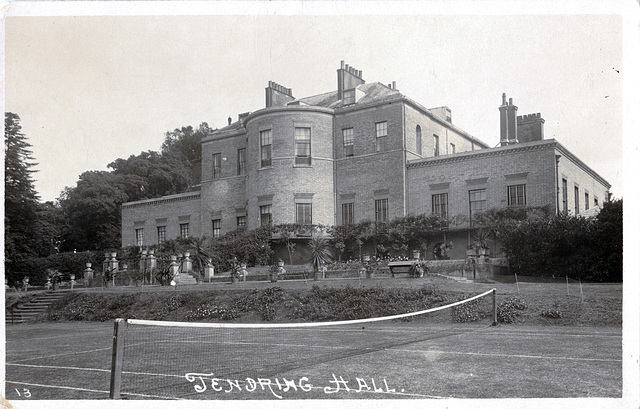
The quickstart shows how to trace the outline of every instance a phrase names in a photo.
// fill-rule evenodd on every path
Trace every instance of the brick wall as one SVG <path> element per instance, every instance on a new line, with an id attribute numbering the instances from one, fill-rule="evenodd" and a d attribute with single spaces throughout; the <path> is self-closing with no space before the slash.
<path id="1" fill-rule="evenodd" d="M 246 148 L 246 133 L 242 130 L 237 130 L 232 132 L 227 133 L 220 137 L 205 141 L 202 145 L 202 182 L 211 182 L 213 178 L 213 154 L 220 154 L 221 162 L 221 175 L 217 176 L 224 178 L 238 176 L 238 149 L 242 148 Z"/>
<path id="2" fill-rule="evenodd" d="M 469 190 L 486 189 L 486 209 L 507 206 L 507 185 L 526 184 L 526 205 L 531 206 L 551 205 L 555 209 L 555 160 L 553 144 L 545 143 L 532 143 L 519 145 L 458 154 L 440 158 L 430 158 L 408 167 L 409 197 L 409 213 L 419 214 L 432 212 L 432 194 L 448 193 L 449 216 L 459 215 L 469 216 Z"/>
<path id="3" fill-rule="evenodd" d="M 607 202 L 610 185 L 600 177 L 596 175 L 589 169 L 577 158 L 568 151 L 563 146 L 558 144 L 554 153 L 559 156 L 558 168 L 559 180 L 559 211 L 566 211 L 570 214 L 575 214 L 575 190 L 577 187 L 579 200 L 578 205 L 580 215 L 586 211 L 585 202 L 585 192 L 589 197 L 589 209 L 594 208 L 596 199 L 600 208 L 606 200 Z M 563 200 L 563 179 L 567 181 L 567 197 L 566 210 Z"/>
<path id="4" fill-rule="evenodd" d="M 174 239 L 180 236 L 180 224 L 189 223 L 189 236 L 200 236 L 201 230 L 200 191 L 168 196 L 160 198 L 127 203 L 122 206 L 122 247 L 136 245 L 136 229 L 144 229 L 144 238 L 143 245 L 147 246 L 159 244 L 157 226 L 166 226 L 166 239 Z"/>
<path id="5" fill-rule="evenodd" d="M 405 165 L 403 133 L 402 106 L 399 102 L 372 108 L 337 114 L 335 119 L 336 169 L 337 207 L 335 224 L 342 224 L 342 203 L 354 203 L 354 223 L 367 219 L 375 221 L 375 199 L 388 199 L 389 219 L 403 216 L 405 208 L 404 179 L 404 169 Z M 386 151 L 376 153 L 376 123 L 387 121 Z M 354 148 L 354 156 L 345 158 L 342 129 L 353 128 Z"/>
<path id="6" fill-rule="evenodd" d="M 405 124 L 407 155 L 408 160 L 417 159 L 423 157 L 430 157 L 434 155 L 434 135 L 437 135 L 439 140 L 439 155 L 452 154 L 452 149 L 451 144 L 455 144 L 455 152 L 462 152 L 469 151 L 481 148 L 467 136 L 462 133 L 449 124 L 445 124 L 435 120 L 429 115 L 410 104 L 405 104 Z M 422 138 L 422 152 L 417 152 L 416 147 L 417 125 L 421 126 L 420 127 Z"/>
<path id="7" fill-rule="evenodd" d="M 328 109 L 317 109 L 306 107 L 292 106 L 275 109 L 262 110 L 252 115 L 246 124 L 248 141 L 247 154 L 247 176 L 246 189 L 248 228 L 253 229 L 259 227 L 260 223 L 259 207 L 271 203 L 273 224 L 296 223 L 295 203 L 312 203 L 312 221 L 316 224 L 333 224 L 334 218 L 333 151 L 332 140 L 333 118 Z M 294 143 L 294 127 L 311 127 L 311 166 L 295 164 Z M 261 168 L 260 157 L 260 131 L 271 129 L 272 141 L 272 166 Z"/>

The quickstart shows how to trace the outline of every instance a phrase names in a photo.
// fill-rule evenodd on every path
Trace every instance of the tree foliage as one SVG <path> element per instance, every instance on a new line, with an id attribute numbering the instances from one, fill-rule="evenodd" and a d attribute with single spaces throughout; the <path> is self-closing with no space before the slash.
<path id="1" fill-rule="evenodd" d="M 195 184 L 200 183 L 201 177 L 201 140 L 209 135 L 213 131 L 205 121 L 195 130 L 190 126 L 179 128 L 165 134 L 165 139 L 162 148 L 162 155 L 181 163 L 185 166 L 191 179 L 191 184 Z"/>
<path id="2" fill-rule="evenodd" d="M 120 247 L 121 212 L 120 208 L 122 203 L 137 197 L 144 184 L 143 178 L 133 175 L 122 175 L 104 171 L 89 171 L 82 174 L 75 188 L 68 188 L 61 197 L 60 201 L 65 220 L 63 239 L 63 249 L 67 251 L 102 250 L 116 249 Z"/>
<path id="3" fill-rule="evenodd" d="M 61 212 L 61 249 L 68 251 L 100 250 L 120 248 L 121 238 L 121 203 L 153 198 L 187 191 L 200 182 L 200 160 L 201 154 L 200 141 L 212 131 L 206 123 L 202 123 L 196 130 L 189 126 L 166 133 L 161 152 L 148 151 L 133 155 L 126 159 L 116 159 L 108 165 L 111 171 L 89 171 L 80 175 L 76 186 L 66 188 L 59 199 Z"/>
<path id="4" fill-rule="evenodd" d="M 600 215 L 595 218 L 574 217 L 563 214 L 557 215 L 549 215 L 535 211 L 521 211 L 514 213 L 502 213 L 503 217 L 495 220 L 492 226 L 503 245 L 513 271 L 519 274 L 534 276 L 567 276 L 574 279 L 584 279 L 598 281 L 622 281 L 622 200 L 605 203 Z"/>
<path id="5" fill-rule="evenodd" d="M 5 112 L 5 183 L 4 187 L 5 203 L 5 267 L 8 277 L 12 279 L 26 258 L 38 256 L 38 233 L 39 227 L 37 222 L 38 206 L 38 196 L 34 188 L 34 182 L 32 176 L 35 164 L 27 137 L 23 134 L 19 116 L 13 113 Z"/>

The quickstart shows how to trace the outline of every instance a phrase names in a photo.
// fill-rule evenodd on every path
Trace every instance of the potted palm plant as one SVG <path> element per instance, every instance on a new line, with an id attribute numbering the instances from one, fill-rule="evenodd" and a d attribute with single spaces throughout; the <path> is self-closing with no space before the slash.
<path id="1" fill-rule="evenodd" d="M 327 239 L 323 237 L 318 235 L 314 235 L 310 240 L 309 245 L 311 252 L 311 259 L 310 261 L 312 265 L 314 273 L 314 279 L 317 280 L 319 279 L 321 274 L 320 269 L 321 265 L 326 264 L 331 262 L 332 256 L 329 243 Z"/>
<path id="2" fill-rule="evenodd" d="M 269 278 L 271 282 L 277 282 L 279 278 L 280 270 L 282 267 L 279 266 L 274 264 L 275 265 L 271 265 L 268 271 L 269 273 Z"/>
<path id="3" fill-rule="evenodd" d="M 239 262 L 238 264 L 237 258 L 234 257 L 231 261 L 231 282 L 234 284 L 238 282 L 241 276 L 241 266 Z"/>

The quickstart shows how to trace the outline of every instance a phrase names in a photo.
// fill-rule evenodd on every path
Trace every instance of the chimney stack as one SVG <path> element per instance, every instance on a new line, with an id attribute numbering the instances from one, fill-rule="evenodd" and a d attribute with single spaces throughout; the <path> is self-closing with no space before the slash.
<path id="1" fill-rule="evenodd" d="M 344 98 L 344 92 L 348 90 L 354 89 L 358 86 L 366 82 L 362 79 L 362 71 L 356 69 L 348 64 L 345 64 L 344 61 L 341 61 L 340 67 L 337 71 L 338 99 L 343 100 Z"/>
<path id="2" fill-rule="evenodd" d="M 502 104 L 499 108 L 500 114 L 500 142 L 501 146 L 504 146 L 517 143 L 518 139 L 517 134 L 518 130 L 517 123 L 517 106 L 513 105 L 513 99 L 509 97 L 509 102 L 506 101 L 506 94 L 502 93 Z"/>
<path id="3" fill-rule="evenodd" d="M 544 123 L 546 121 L 542 118 L 540 112 L 535 114 L 530 114 L 517 117 L 518 142 L 522 143 L 536 141 L 540 141 L 544 139 Z"/>
<path id="4" fill-rule="evenodd" d="M 268 81 L 268 86 L 265 90 L 266 101 L 265 105 L 267 109 L 268 108 L 274 106 L 284 106 L 289 102 L 295 99 L 292 94 L 292 88 L 287 88 L 272 81 Z"/>

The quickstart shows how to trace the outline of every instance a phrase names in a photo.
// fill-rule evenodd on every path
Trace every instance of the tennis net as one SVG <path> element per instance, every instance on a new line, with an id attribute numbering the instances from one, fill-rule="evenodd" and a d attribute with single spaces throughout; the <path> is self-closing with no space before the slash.
<path id="1" fill-rule="evenodd" d="M 329 392 L 340 389 L 350 390 L 337 374 L 357 372 L 376 373 L 380 365 L 387 371 L 395 366 L 393 354 L 413 349 L 428 348 L 430 342 L 466 334 L 496 324 L 496 297 L 494 289 L 449 304 L 420 311 L 382 317 L 332 322 L 288 323 L 257 324 L 178 322 L 119 319 L 115 321 L 110 395 L 112 399 L 262 399 L 290 397 L 296 399 L 325 397 Z M 376 381 L 372 378 L 369 382 L 357 377 L 354 383 L 362 389 L 364 383 L 370 390 Z M 400 373 L 413 370 L 399 364 L 394 370 Z M 373 390 L 390 388 L 378 377 L 378 385 Z M 413 361 L 417 368 L 422 364 L 418 361 Z M 318 387 L 318 383 L 331 386 Z"/>

